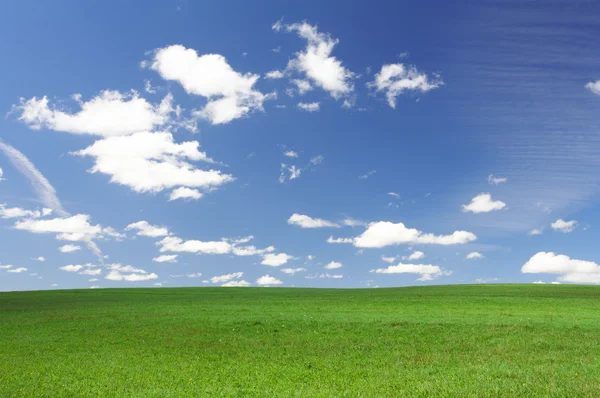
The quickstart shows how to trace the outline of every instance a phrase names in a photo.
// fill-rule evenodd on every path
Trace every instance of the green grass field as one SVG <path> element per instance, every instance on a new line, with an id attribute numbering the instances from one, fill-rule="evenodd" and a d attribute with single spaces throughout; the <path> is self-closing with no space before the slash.
<path id="1" fill-rule="evenodd" d="M 468 285 L 354 290 L 262 288 L 188 288 L 80 290 L 0 293 L 0 397 L 21 396 L 107 396 L 168 397 L 192 396 L 273 397 L 518 396 L 600 397 L 600 287 L 559 285 Z"/>

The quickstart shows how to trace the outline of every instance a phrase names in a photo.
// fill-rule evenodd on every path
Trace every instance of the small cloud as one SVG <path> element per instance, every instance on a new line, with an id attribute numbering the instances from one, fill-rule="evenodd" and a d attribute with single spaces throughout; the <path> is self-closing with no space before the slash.
<path id="1" fill-rule="evenodd" d="M 372 175 L 376 173 L 376 170 L 372 170 L 370 171 L 365 174 L 358 177 L 360 179 L 366 179 L 370 177 Z"/>
<path id="2" fill-rule="evenodd" d="M 538 228 L 540 229 L 534 229 L 528 232 L 528 235 L 532 236 L 537 235 L 541 235 L 543 232 L 543 228 Z"/>
<path id="3" fill-rule="evenodd" d="M 463 205 L 462 208 L 463 212 L 484 213 L 503 209 L 506 207 L 506 203 L 499 201 L 493 201 L 489 193 L 481 193 L 473 198 L 468 205 Z"/>
<path id="4" fill-rule="evenodd" d="M 298 158 L 298 156 L 299 156 L 297 152 L 289 150 L 291 151 L 285 151 L 284 156 L 286 156 L 292 158 Z"/>
<path id="5" fill-rule="evenodd" d="M 505 177 L 495 177 L 494 175 L 490 174 L 488 177 L 488 183 L 491 185 L 498 185 L 498 184 L 507 182 L 509 180 Z"/>
<path id="6" fill-rule="evenodd" d="M 388 195 L 393 197 L 397 199 L 400 199 L 401 197 L 401 195 L 395 192 L 388 192 Z"/>
<path id="7" fill-rule="evenodd" d="M 480 259 L 485 258 L 483 257 L 485 256 L 478 252 L 471 252 L 466 255 L 465 259 Z"/>
<path id="8" fill-rule="evenodd" d="M 320 102 L 307 103 L 303 103 L 301 102 L 297 104 L 297 107 L 301 110 L 309 112 L 316 112 L 320 111 Z"/>
<path id="9" fill-rule="evenodd" d="M 324 268 L 327 269 L 338 269 L 343 267 L 342 263 L 335 261 L 331 261 L 331 262 L 327 264 Z"/>
<path id="10" fill-rule="evenodd" d="M 565 221 L 561 219 L 557 220 L 551 224 L 551 228 L 555 230 L 555 231 L 559 231 L 565 233 L 569 233 L 573 231 L 576 227 L 578 223 L 576 220 L 569 221 Z"/>
<path id="11" fill-rule="evenodd" d="M 594 82 L 588 82 L 585 86 L 586 90 L 587 89 L 594 94 L 599 95 L 600 95 L 600 80 L 598 80 Z"/>

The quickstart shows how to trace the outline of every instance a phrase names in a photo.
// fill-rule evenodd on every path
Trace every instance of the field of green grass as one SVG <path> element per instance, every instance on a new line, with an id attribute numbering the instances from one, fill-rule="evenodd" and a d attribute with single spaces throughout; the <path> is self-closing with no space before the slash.
<path id="1" fill-rule="evenodd" d="M 0 293 L 0 397 L 23 396 L 98 396 L 179 397 L 184 396 L 275 397 L 518 396 L 600 397 L 600 287 L 559 285 L 466 285 L 352 290 L 265 288 L 183 288 L 47 291 Z"/>

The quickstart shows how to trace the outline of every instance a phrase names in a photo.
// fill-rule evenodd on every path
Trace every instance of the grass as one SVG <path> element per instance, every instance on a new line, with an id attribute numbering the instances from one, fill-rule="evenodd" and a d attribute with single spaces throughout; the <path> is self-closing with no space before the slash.
<path id="1" fill-rule="evenodd" d="M 600 287 L 559 285 L 466 285 L 356 290 L 261 288 L 192 288 L 47 291 L 0 293 L 0 397 L 23 396 L 102 396 L 179 397 L 183 396 L 274 397 L 523 396 L 600 397 Z"/>

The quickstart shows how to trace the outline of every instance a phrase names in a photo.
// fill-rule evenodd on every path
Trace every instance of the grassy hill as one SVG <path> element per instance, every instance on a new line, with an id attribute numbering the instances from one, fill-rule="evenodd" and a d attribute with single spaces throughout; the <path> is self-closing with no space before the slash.
<path id="1" fill-rule="evenodd" d="M 360 397 L 425 396 L 600 396 L 600 287 L 559 285 L 468 285 L 352 290 L 264 288 L 184 288 L 47 291 L 0 293 L 0 396 L 129 396 L 148 397 L 213 396 Z"/>

